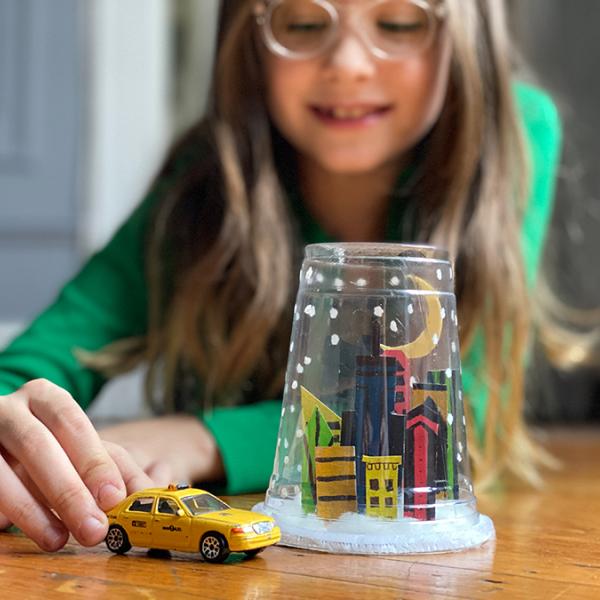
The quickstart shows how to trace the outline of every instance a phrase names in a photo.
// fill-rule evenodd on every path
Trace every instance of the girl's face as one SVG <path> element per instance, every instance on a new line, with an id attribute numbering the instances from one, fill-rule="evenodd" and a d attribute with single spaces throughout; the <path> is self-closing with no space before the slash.
<path id="1" fill-rule="evenodd" d="M 338 0 L 332 5 L 339 10 L 340 18 L 339 34 L 323 53 L 311 58 L 295 59 L 279 56 L 265 48 L 263 58 L 268 95 L 268 108 L 274 123 L 285 138 L 296 148 L 301 158 L 316 162 L 323 169 L 332 173 L 345 174 L 366 173 L 401 161 L 432 127 L 441 112 L 448 84 L 451 56 L 451 44 L 444 26 L 438 27 L 432 43 L 421 51 L 401 58 L 384 59 L 374 56 L 361 32 L 361 11 L 373 0 Z"/>

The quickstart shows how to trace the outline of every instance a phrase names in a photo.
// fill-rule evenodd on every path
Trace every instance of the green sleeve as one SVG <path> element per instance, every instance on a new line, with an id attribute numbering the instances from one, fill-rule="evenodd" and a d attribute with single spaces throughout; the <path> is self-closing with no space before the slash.
<path id="1" fill-rule="evenodd" d="M 522 244 L 526 275 L 529 285 L 533 285 L 537 276 L 554 203 L 554 197 L 562 144 L 562 127 L 557 107 L 547 94 L 533 87 L 520 83 L 515 86 L 518 109 L 522 118 L 531 169 L 530 180 L 530 196 L 524 215 Z"/>
<path id="2" fill-rule="evenodd" d="M 69 391 L 82 406 L 87 407 L 106 381 L 101 375 L 81 365 L 73 352 L 78 349 L 94 351 L 118 339 L 144 334 L 147 327 L 147 289 L 145 277 L 145 241 L 150 212 L 159 191 L 157 187 L 134 212 L 104 249 L 94 255 L 74 278 L 66 284 L 54 302 L 32 322 L 30 326 L 0 354 L 0 395 L 11 393 L 30 379 L 45 378 Z"/>
<path id="3" fill-rule="evenodd" d="M 545 240 L 553 207 L 556 178 L 562 142 L 562 132 L 560 118 L 555 104 L 547 94 L 540 90 L 522 83 L 516 83 L 514 88 L 517 107 L 523 127 L 530 166 L 530 193 L 523 220 L 522 247 L 526 278 L 529 286 L 533 286 L 537 276 Z M 485 342 L 483 336 L 480 332 L 476 337 L 468 355 L 462 359 L 463 372 L 462 379 L 463 389 L 471 404 L 477 433 L 481 437 L 484 431 L 488 396 L 485 382 L 480 379 L 484 362 Z"/>
<path id="4" fill-rule="evenodd" d="M 267 487 L 272 471 L 282 406 L 281 401 L 270 400 L 231 408 L 217 408 L 204 418 L 204 423 L 213 435 L 220 450 L 226 475 L 225 489 L 219 491 L 224 494 L 234 494 L 264 491 Z"/>

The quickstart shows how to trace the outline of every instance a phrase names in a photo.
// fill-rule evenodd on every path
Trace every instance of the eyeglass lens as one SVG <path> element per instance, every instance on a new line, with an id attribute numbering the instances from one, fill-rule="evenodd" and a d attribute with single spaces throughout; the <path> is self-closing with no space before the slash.
<path id="1" fill-rule="evenodd" d="M 359 24 L 361 31 L 375 48 L 387 55 L 395 56 L 421 50 L 428 42 L 433 24 L 430 12 L 422 5 L 409 0 L 386 0 L 365 7 L 361 10 Z M 339 20 L 343 21 L 344 17 L 340 16 L 333 4 L 311 0 L 285 0 L 274 7 L 270 16 L 270 27 L 274 40 L 292 54 L 301 55 L 315 54 L 324 49 L 335 36 Z"/>

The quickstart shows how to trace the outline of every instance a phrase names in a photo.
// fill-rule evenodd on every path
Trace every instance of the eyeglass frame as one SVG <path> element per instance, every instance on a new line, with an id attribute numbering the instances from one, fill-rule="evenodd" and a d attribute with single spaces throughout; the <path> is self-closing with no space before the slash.
<path id="1" fill-rule="evenodd" d="M 318 50 L 303 53 L 291 51 L 280 43 L 274 36 L 270 23 L 274 10 L 288 0 L 262 0 L 255 5 L 254 16 L 257 24 L 261 31 L 263 41 L 268 49 L 277 56 L 292 60 L 306 60 L 317 57 L 326 53 L 336 40 L 341 26 L 340 9 L 336 7 L 334 2 L 330 0 L 310 0 L 315 4 L 323 8 L 331 16 L 333 26 L 332 31 L 325 43 Z M 406 0 L 424 10 L 434 25 L 426 41 L 417 53 L 423 52 L 430 47 L 440 22 L 446 18 L 448 13 L 446 4 L 442 1 L 434 6 L 429 0 Z M 411 52 L 397 55 L 386 52 L 373 43 L 368 34 L 354 27 L 354 32 L 367 49 L 378 59 L 392 61 L 401 59 L 414 54 Z M 391 0 L 372 0 L 369 4 L 362 7 L 353 8 L 358 12 L 364 12 L 370 8 Z"/>

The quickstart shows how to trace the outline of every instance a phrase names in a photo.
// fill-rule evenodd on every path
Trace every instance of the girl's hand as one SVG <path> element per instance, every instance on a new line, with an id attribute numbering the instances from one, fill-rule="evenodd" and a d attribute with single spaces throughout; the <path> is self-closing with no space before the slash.
<path id="1" fill-rule="evenodd" d="M 125 423 L 99 430 L 100 437 L 107 442 L 113 442 L 125 448 L 141 468 L 158 486 L 165 486 L 172 482 L 186 482 L 213 481 L 222 478 L 224 474 L 223 466 L 218 448 L 213 437 L 203 424 L 195 417 L 187 415 L 170 415 L 142 421 Z"/>
<path id="2" fill-rule="evenodd" d="M 0 396 L 0 528 L 7 528 L 12 522 L 46 551 L 55 551 L 65 546 L 70 532 L 82 545 L 91 546 L 102 541 L 107 534 L 107 519 L 104 513 L 137 489 L 151 487 L 153 482 L 124 450 L 113 444 L 104 444 L 86 415 L 69 393 L 46 380 L 30 381 L 16 392 L 7 396 Z"/>

